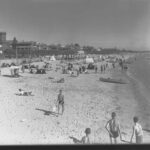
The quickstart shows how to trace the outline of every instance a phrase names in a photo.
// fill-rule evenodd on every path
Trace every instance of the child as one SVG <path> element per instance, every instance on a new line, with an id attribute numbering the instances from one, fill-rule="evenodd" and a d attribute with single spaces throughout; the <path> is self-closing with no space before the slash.
<path id="1" fill-rule="evenodd" d="M 108 121 L 105 127 L 106 129 L 109 133 L 110 140 L 111 144 L 113 143 L 113 139 L 114 139 L 114 143 L 117 144 L 117 139 L 119 136 L 120 134 L 120 140 L 122 140 L 121 134 L 120 127 L 119 123 L 116 118 L 116 113 L 114 112 L 113 111 L 111 117 L 112 115 L 112 119 Z M 109 125 L 109 130 L 108 128 Z"/>
<path id="2" fill-rule="evenodd" d="M 91 129 L 90 128 L 86 128 L 85 131 L 85 133 L 86 135 L 82 137 L 81 142 L 83 144 L 90 144 L 90 141 L 89 136 L 91 133 Z"/>
<path id="3" fill-rule="evenodd" d="M 134 117 L 133 120 L 134 123 L 133 130 L 130 142 L 132 143 L 133 136 L 135 135 L 136 137 L 136 143 L 139 144 L 143 143 L 143 132 L 142 127 L 138 122 L 139 118 L 138 120 L 138 117 Z"/>

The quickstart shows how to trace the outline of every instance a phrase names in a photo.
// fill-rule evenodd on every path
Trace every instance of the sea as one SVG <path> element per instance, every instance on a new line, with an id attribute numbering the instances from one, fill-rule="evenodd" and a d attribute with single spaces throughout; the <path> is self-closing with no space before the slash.
<path id="1" fill-rule="evenodd" d="M 137 54 L 131 61 L 131 65 L 130 63 L 128 71 L 127 73 L 130 81 L 131 89 L 134 94 L 134 96 L 135 100 L 138 105 L 137 110 L 136 108 L 135 116 L 138 116 L 140 121 L 142 125 L 145 130 L 150 131 L 150 53 L 140 53 L 142 54 Z"/>

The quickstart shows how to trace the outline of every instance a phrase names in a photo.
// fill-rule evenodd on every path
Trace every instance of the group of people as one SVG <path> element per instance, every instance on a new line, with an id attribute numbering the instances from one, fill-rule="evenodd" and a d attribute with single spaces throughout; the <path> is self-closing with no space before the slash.
<path id="1" fill-rule="evenodd" d="M 114 112 L 112 112 L 111 119 L 107 122 L 105 127 L 109 134 L 110 142 L 112 144 L 117 144 L 117 139 L 120 135 L 120 140 L 123 141 L 125 141 L 122 138 L 120 126 L 119 122 L 116 118 L 116 113 Z M 133 122 L 134 122 L 132 134 L 129 142 L 127 143 L 133 143 L 133 138 L 135 135 L 136 142 L 135 140 L 136 144 L 142 144 L 143 142 L 143 132 L 142 127 L 139 123 L 138 121 L 139 121 L 138 117 L 136 116 L 134 117 L 133 118 Z M 86 144 L 90 144 L 91 142 L 89 136 L 91 134 L 91 130 L 90 128 L 86 128 L 85 131 L 85 135 L 82 139 L 77 142 L 79 143 Z"/>
<path id="2" fill-rule="evenodd" d="M 112 144 L 114 139 L 114 143 L 117 144 L 117 139 L 120 135 L 120 140 L 123 141 L 122 138 L 120 127 L 119 121 L 116 118 L 116 113 L 114 112 L 113 111 L 111 117 L 112 117 L 107 123 L 105 127 L 109 134 L 110 140 L 110 141 Z M 133 122 L 134 122 L 132 134 L 130 139 L 130 143 L 132 143 L 133 139 L 134 135 L 136 139 L 136 141 L 137 144 L 142 144 L 143 142 L 143 133 L 142 126 L 138 123 L 139 119 L 136 115 L 134 118 L 133 116 Z"/>
<path id="3" fill-rule="evenodd" d="M 120 138 L 120 140 L 123 141 L 121 132 L 119 120 L 118 121 L 117 116 L 115 112 L 112 112 L 111 117 L 111 119 L 106 123 L 105 127 L 108 132 L 110 140 L 111 145 L 112 144 L 114 144 L 112 143 L 117 144 L 117 140 L 119 136 Z M 135 135 L 136 141 L 137 144 L 142 144 L 143 142 L 143 132 L 142 127 L 139 123 L 139 119 L 136 115 L 134 118 L 133 116 L 133 122 L 134 122 L 132 134 L 130 139 L 130 143 L 134 142 L 133 141 L 133 138 Z M 57 99 L 58 109 L 58 114 L 60 114 L 60 107 L 61 109 L 61 115 L 63 115 L 64 111 L 64 95 L 62 93 L 62 89 L 60 89 L 59 92 Z M 91 129 L 90 128 L 86 128 L 85 133 L 86 135 L 81 139 L 82 140 L 77 142 L 85 144 L 90 144 L 90 140 L 89 136 L 91 132 Z"/>
<path id="4" fill-rule="evenodd" d="M 101 73 L 105 73 L 106 69 L 108 66 L 108 64 L 104 64 L 100 66 Z"/>

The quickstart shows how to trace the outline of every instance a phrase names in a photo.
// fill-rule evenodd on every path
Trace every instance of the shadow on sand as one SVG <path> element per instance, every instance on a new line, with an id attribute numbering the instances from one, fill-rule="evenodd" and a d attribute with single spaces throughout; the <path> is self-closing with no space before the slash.
<path id="1" fill-rule="evenodd" d="M 8 75 L 1 75 L 4 77 L 16 78 L 23 77 L 20 75 L 16 76 Z"/>
<path id="2" fill-rule="evenodd" d="M 35 110 L 41 111 L 44 112 L 44 115 L 48 115 L 46 116 L 51 115 L 58 117 L 58 113 L 52 112 L 53 111 L 49 111 L 42 109 L 36 108 Z"/>
<path id="3" fill-rule="evenodd" d="M 20 96 L 35 96 L 33 94 L 27 95 L 20 95 L 19 93 L 15 93 L 15 95 Z"/>

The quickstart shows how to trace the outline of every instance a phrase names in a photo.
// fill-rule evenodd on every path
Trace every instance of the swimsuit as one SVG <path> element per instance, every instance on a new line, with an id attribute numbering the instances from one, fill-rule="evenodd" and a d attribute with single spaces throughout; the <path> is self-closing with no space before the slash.
<path id="1" fill-rule="evenodd" d="M 111 131 L 110 137 L 115 138 L 117 138 L 119 135 L 118 131 Z M 111 134 L 112 134 L 112 135 L 111 136 Z"/>
<path id="2" fill-rule="evenodd" d="M 59 95 L 58 98 L 58 103 L 62 105 L 64 104 L 64 99 L 63 95 Z"/>
<path id="3" fill-rule="evenodd" d="M 115 138 L 117 138 L 119 135 L 119 124 L 115 121 L 111 120 L 110 125 L 110 133 L 111 131 L 110 137 Z M 111 136 L 111 134 L 112 134 L 112 135 Z"/>

